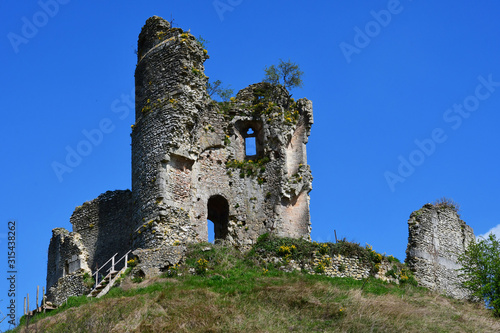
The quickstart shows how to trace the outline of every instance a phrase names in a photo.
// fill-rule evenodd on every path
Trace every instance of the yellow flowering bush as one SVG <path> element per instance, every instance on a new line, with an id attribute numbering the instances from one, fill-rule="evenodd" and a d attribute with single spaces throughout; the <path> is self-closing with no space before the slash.
<path id="1" fill-rule="evenodd" d="M 318 265 L 315 266 L 314 270 L 315 272 L 320 274 L 325 272 L 326 266 L 321 262 L 319 262 Z"/>
<path id="2" fill-rule="evenodd" d="M 329 248 L 328 244 L 324 243 L 320 245 L 319 250 L 320 254 L 324 255 L 328 253 Z"/>
<path id="3" fill-rule="evenodd" d="M 179 272 L 179 264 L 172 265 L 174 266 L 169 267 L 165 274 L 166 276 L 171 277 L 177 276 Z"/>
<path id="4" fill-rule="evenodd" d="M 130 267 L 134 267 L 138 264 L 137 263 L 135 259 L 131 259 L 127 261 L 127 266 Z"/>
<path id="5" fill-rule="evenodd" d="M 284 245 L 283 245 L 278 248 L 278 253 L 280 256 L 284 256 L 291 255 L 294 251 L 295 253 L 296 249 L 295 245 L 288 246 Z"/>
<path id="6" fill-rule="evenodd" d="M 208 269 L 208 261 L 206 260 L 207 259 L 201 258 L 196 262 L 196 266 L 195 269 L 196 273 L 200 275 L 204 275 Z"/>

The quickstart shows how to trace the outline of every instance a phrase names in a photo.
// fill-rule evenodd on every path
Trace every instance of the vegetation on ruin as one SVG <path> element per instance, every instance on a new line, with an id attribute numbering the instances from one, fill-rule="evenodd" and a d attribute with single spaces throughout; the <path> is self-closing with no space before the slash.
<path id="1" fill-rule="evenodd" d="M 236 160 L 229 160 L 226 164 L 226 168 L 228 169 L 227 174 L 232 177 L 233 171 L 239 171 L 239 178 L 252 177 L 257 177 L 258 183 L 261 184 L 265 182 L 264 174 L 266 170 L 266 164 L 271 160 L 267 157 L 263 157 L 255 160 L 244 160 L 240 161 Z"/>
<path id="2" fill-rule="evenodd" d="M 206 86 L 208 95 L 212 98 L 214 96 L 218 96 L 222 102 L 228 102 L 233 94 L 233 89 L 230 89 L 229 86 L 225 87 L 224 86 L 222 82 L 223 81 L 217 80 L 213 82 L 208 81 Z"/>
<path id="3" fill-rule="evenodd" d="M 276 65 L 272 65 L 264 68 L 265 75 L 263 81 L 270 83 L 273 88 L 270 92 L 274 95 L 286 94 L 286 103 L 285 110 L 292 102 L 292 94 L 290 93 L 293 88 L 300 88 L 303 84 L 302 77 L 304 73 L 301 71 L 299 65 L 290 60 L 286 61 L 279 59 L 279 63 Z"/>
<path id="4" fill-rule="evenodd" d="M 450 208 L 456 212 L 457 214 L 460 210 L 460 208 L 459 204 L 454 201 L 453 200 L 453 199 L 445 197 L 441 197 L 443 198 L 438 199 L 435 201 L 433 203 L 434 206 L 445 209 L 446 208 Z"/>

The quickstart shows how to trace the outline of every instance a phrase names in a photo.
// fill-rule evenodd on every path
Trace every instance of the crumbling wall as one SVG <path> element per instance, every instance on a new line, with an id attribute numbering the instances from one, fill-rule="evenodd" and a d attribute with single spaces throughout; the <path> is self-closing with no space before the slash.
<path id="1" fill-rule="evenodd" d="M 58 305 L 65 301 L 67 297 L 81 295 L 88 290 L 83 283 L 83 274 L 90 271 L 88 264 L 88 253 L 84 245 L 80 234 L 68 231 L 62 228 L 57 228 L 53 230 L 53 235 L 50 241 L 48 253 L 47 276 L 47 300 Z"/>
<path id="2" fill-rule="evenodd" d="M 48 289 L 46 301 L 58 306 L 62 305 L 69 297 L 87 295 L 92 289 L 84 284 L 85 278 L 84 276 L 85 272 L 80 271 L 73 274 L 71 274 L 59 279 L 58 283 L 54 285 L 49 289 Z"/>
<path id="3" fill-rule="evenodd" d="M 157 276 L 178 264 L 182 261 L 187 249 L 181 245 L 175 246 L 163 246 L 152 249 L 140 249 L 134 250 L 132 254 L 135 258 L 137 265 L 132 271 L 130 275 L 145 278 L 151 278 Z"/>
<path id="4" fill-rule="evenodd" d="M 130 190 L 118 190 L 116 191 L 108 191 L 100 195 L 94 200 L 87 202 L 75 209 L 70 219 L 73 226 L 73 231 L 81 235 L 82 242 L 88 253 L 88 265 L 93 270 L 102 265 L 115 254 L 118 253 L 117 260 L 132 248 L 132 236 L 134 229 L 134 225 L 132 221 L 132 196 Z"/>
<path id="5" fill-rule="evenodd" d="M 128 251 L 131 250 L 131 243 L 133 231 L 131 191 L 108 191 L 97 198 L 76 208 L 70 219 L 73 226 L 73 233 L 61 228 L 55 228 L 49 246 L 47 272 L 47 299 L 55 304 L 61 304 L 70 296 L 79 296 L 90 291 L 88 287 L 83 283 L 85 273 L 89 273 L 102 265 L 116 253 L 118 254 L 117 260 Z"/>
<path id="6" fill-rule="evenodd" d="M 462 220 L 454 209 L 445 205 L 438 205 L 426 204 L 420 209 L 412 213 L 408 222 L 409 234 L 406 261 L 420 285 L 458 299 L 468 298 L 470 293 L 459 287 L 460 279 L 458 270 L 461 266 L 457 263 L 457 258 L 465 249 L 469 242 L 475 238 L 472 229 Z"/>

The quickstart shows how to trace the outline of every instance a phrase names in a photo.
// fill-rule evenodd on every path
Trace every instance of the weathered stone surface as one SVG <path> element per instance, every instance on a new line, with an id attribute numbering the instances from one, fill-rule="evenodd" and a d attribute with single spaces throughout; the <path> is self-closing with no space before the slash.
<path id="1" fill-rule="evenodd" d="M 55 304 L 60 305 L 68 296 L 80 295 L 78 292 L 87 290 L 83 283 L 79 284 L 79 281 L 83 281 L 82 275 L 86 272 L 91 273 L 88 264 L 88 253 L 82 241 L 81 234 L 70 232 L 62 228 L 53 229 L 53 235 L 50 242 L 49 249 L 47 269 L 47 299 Z"/>
<path id="2" fill-rule="evenodd" d="M 131 253 L 137 258 L 138 264 L 133 270 L 131 274 L 149 278 L 157 276 L 171 267 L 181 262 L 186 251 L 186 246 L 165 246 L 151 249 L 137 249 Z"/>
<path id="3" fill-rule="evenodd" d="M 419 210 L 412 213 L 408 222 L 409 234 L 406 261 L 420 285 L 458 299 L 468 298 L 470 296 L 467 291 L 459 287 L 460 279 L 458 270 L 461 266 L 457 262 L 458 255 L 463 253 L 468 243 L 475 238 L 472 228 L 467 225 L 451 207 L 427 204 Z"/>
<path id="4" fill-rule="evenodd" d="M 135 227 L 134 248 L 154 248 L 179 242 L 183 244 L 208 240 L 207 218 L 214 222 L 215 237 L 242 248 L 248 248 L 262 233 L 269 232 L 282 236 L 310 239 L 309 193 L 313 177 L 307 162 L 306 145 L 313 121 L 311 101 L 304 99 L 289 103 L 284 93 L 269 92 L 273 87 L 266 83 L 254 84 L 240 91 L 234 99 L 224 104 L 214 102 L 207 94 L 203 63 L 209 57 L 193 36 L 177 28 L 171 29 L 166 21 L 154 16 L 148 20 L 139 37 L 139 58 L 136 70 L 136 122 L 133 126 L 132 139 L 132 185 Z M 250 153 L 247 146 L 250 137 L 255 141 L 256 151 Z"/>
<path id="5" fill-rule="evenodd" d="M 81 270 L 73 274 L 68 275 L 59 279 L 58 283 L 49 288 L 47 294 L 47 301 L 57 306 L 61 305 L 66 301 L 68 297 L 85 295 L 90 292 L 90 288 L 84 284 L 84 272 Z"/>
<path id="6" fill-rule="evenodd" d="M 95 199 L 76 208 L 70 219 L 73 227 L 73 231 L 80 234 L 83 243 L 88 253 L 88 261 L 89 267 L 93 270 L 102 265 L 116 253 L 118 253 L 117 260 L 131 249 L 134 228 L 132 220 L 132 195 L 130 190 L 117 190 L 115 191 L 108 191 L 100 195 Z"/>
<path id="7" fill-rule="evenodd" d="M 261 234 L 268 232 L 287 237 L 310 239 L 309 193 L 312 188 L 312 174 L 307 162 L 306 145 L 313 121 L 311 100 L 303 99 L 296 101 L 289 100 L 285 91 L 274 91 L 271 85 L 264 83 L 254 84 L 240 91 L 230 102 L 217 103 L 208 96 L 206 86 L 208 78 L 204 73 L 204 61 L 210 57 L 195 37 L 179 28 L 171 28 L 169 22 L 155 16 L 148 19 L 139 36 L 138 45 L 138 60 L 135 74 L 136 92 L 135 123 L 132 127 L 132 191 L 109 191 L 77 208 L 71 217 L 77 251 L 61 246 L 62 240 L 52 239 L 49 254 L 48 288 L 59 284 L 58 279 L 64 275 L 63 265 L 68 264 L 68 271 L 77 270 L 79 262 L 70 260 L 73 252 L 84 253 L 86 270 L 99 267 L 117 252 L 119 258 L 130 249 L 135 249 L 144 274 L 152 276 L 174 262 L 178 263 L 183 247 L 173 246 L 208 240 L 208 227 L 213 228 L 216 239 L 243 249 L 249 248 Z M 251 141 L 255 143 L 255 152 L 249 149 Z"/>
<path id="8" fill-rule="evenodd" d="M 82 278 L 72 275 L 82 275 L 85 271 L 91 274 L 91 270 L 101 266 L 116 253 L 118 254 L 117 260 L 131 248 L 131 244 L 133 229 L 131 208 L 132 210 L 131 191 L 108 191 L 97 198 L 76 208 L 70 219 L 73 226 L 73 233 L 61 228 L 54 229 L 52 238 L 49 247 L 47 273 L 47 280 L 48 300 L 55 299 L 54 304 L 58 304 L 60 299 L 64 299 L 64 290 L 68 289 L 67 296 L 81 295 L 76 291 L 87 291 L 86 287 L 77 285 Z"/>

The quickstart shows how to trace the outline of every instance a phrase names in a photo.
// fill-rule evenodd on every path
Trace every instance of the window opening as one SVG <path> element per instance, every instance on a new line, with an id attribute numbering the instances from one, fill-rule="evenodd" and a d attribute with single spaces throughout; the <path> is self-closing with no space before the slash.
<path id="1" fill-rule="evenodd" d="M 248 156 L 252 156 L 257 155 L 256 146 L 256 139 L 254 130 L 250 127 L 247 131 L 245 141 L 245 155 Z"/>

